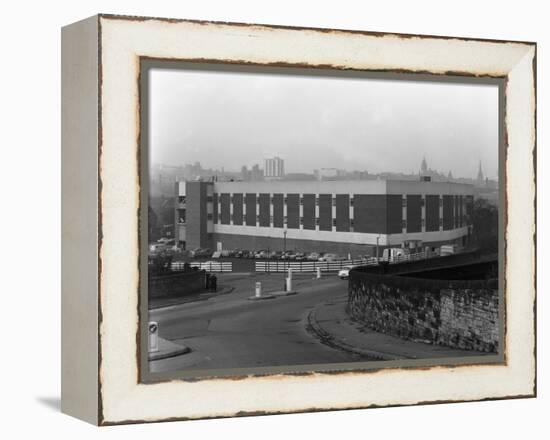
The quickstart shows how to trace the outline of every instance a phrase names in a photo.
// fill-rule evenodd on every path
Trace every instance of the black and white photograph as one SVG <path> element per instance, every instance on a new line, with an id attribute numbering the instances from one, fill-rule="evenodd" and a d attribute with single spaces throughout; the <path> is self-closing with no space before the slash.
<path id="1" fill-rule="evenodd" d="M 142 212 L 142 252 L 147 252 L 146 296 L 147 366 L 151 374 L 229 375 L 244 371 L 314 371 L 405 366 L 412 361 L 431 364 L 503 362 L 502 272 L 502 154 L 502 82 L 497 79 L 442 78 L 276 67 L 227 66 L 151 61 L 142 72 L 141 145 L 147 185 Z"/>

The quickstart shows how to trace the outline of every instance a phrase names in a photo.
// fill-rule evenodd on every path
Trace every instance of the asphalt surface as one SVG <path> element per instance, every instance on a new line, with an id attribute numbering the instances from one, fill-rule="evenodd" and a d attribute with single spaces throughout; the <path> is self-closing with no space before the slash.
<path id="1" fill-rule="evenodd" d="M 159 321 L 159 333 L 161 337 L 188 346 L 192 352 L 176 357 L 150 362 L 151 372 L 158 372 L 203 369 L 238 368 L 354 362 L 374 359 L 325 346 L 306 330 L 308 313 L 319 303 L 340 299 L 347 295 L 347 282 L 340 280 L 333 274 L 319 280 L 312 279 L 312 275 L 298 275 L 294 280 L 293 287 L 299 294 L 260 301 L 249 301 L 248 297 L 253 296 L 255 282 L 261 281 L 264 292 L 283 290 L 284 274 L 256 275 L 222 274 L 219 278 L 219 285 L 235 287 L 231 293 L 213 297 L 206 300 L 171 306 L 150 311 L 150 320 Z"/>

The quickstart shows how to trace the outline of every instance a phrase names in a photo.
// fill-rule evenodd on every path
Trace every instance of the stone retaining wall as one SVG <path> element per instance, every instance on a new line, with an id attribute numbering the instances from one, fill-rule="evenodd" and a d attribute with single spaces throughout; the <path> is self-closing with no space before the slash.
<path id="1" fill-rule="evenodd" d="M 148 285 L 149 291 L 149 298 L 159 298 L 183 296 L 204 291 L 205 289 L 206 271 L 191 271 L 189 272 L 178 272 L 157 276 L 150 276 Z"/>
<path id="2" fill-rule="evenodd" d="M 423 279 L 394 275 L 380 275 L 353 270 L 350 274 L 347 311 L 351 318 L 376 331 L 390 334 L 404 338 L 459 348 L 489 352 L 497 352 L 499 343 L 498 314 L 498 286 L 496 280 L 480 281 L 454 281 Z"/>

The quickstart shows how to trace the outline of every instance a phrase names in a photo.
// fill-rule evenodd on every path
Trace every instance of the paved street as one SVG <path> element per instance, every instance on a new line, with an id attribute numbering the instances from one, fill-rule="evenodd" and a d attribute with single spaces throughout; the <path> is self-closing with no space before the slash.
<path id="1" fill-rule="evenodd" d="M 236 287 L 231 293 L 193 302 L 150 311 L 150 320 L 159 321 L 160 336 L 169 340 L 186 345 L 191 349 L 190 353 L 176 357 L 150 362 L 151 371 L 158 372 L 192 369 L 209 369 L 331 363 L 372 360 L 366 357 L 347 353 L 324 345 L 306 331 L 306 315 L 319 303 L 340 300 L 347 295 L 347 282 L 340 280 L 333 273 L 320 280 L 314 280 L 311 274 L 296 276 L 293 287 L 300 292 L 296 295 L 252 302 L 246 298 L 254 294 L 254 283 L 261 280 L 265 291 L 280 291 L 283 287 L 284 274 L 254 275 L 223 274 L 219 276 L 219 285 L 230 285 Z"/>

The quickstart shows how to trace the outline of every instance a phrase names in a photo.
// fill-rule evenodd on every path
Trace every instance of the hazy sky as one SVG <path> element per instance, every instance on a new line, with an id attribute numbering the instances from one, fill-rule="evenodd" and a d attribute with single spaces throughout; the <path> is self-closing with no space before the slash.
<path id="1" fill-rule="evenodd" d="M 319 168 L 340 168 L 350 170 L 367 170 L 372 173 L 387 171 L 400 172 L 417 172 L 424 155 L 429 167 L 447 173 L 450 169 L 455 177 L 476 177 L 480 159 L 486 176 L 497 178 L 498 154 L 498 86 L 286 75 L 154 69 L 150 73 L 150 162 L 177 165 L 199 161 L 203 167 L 238 171 L 244 165 L 263 164 L 263 159 L 277 155 L 285 159 L 285 172 L 310 172 Z"/>

